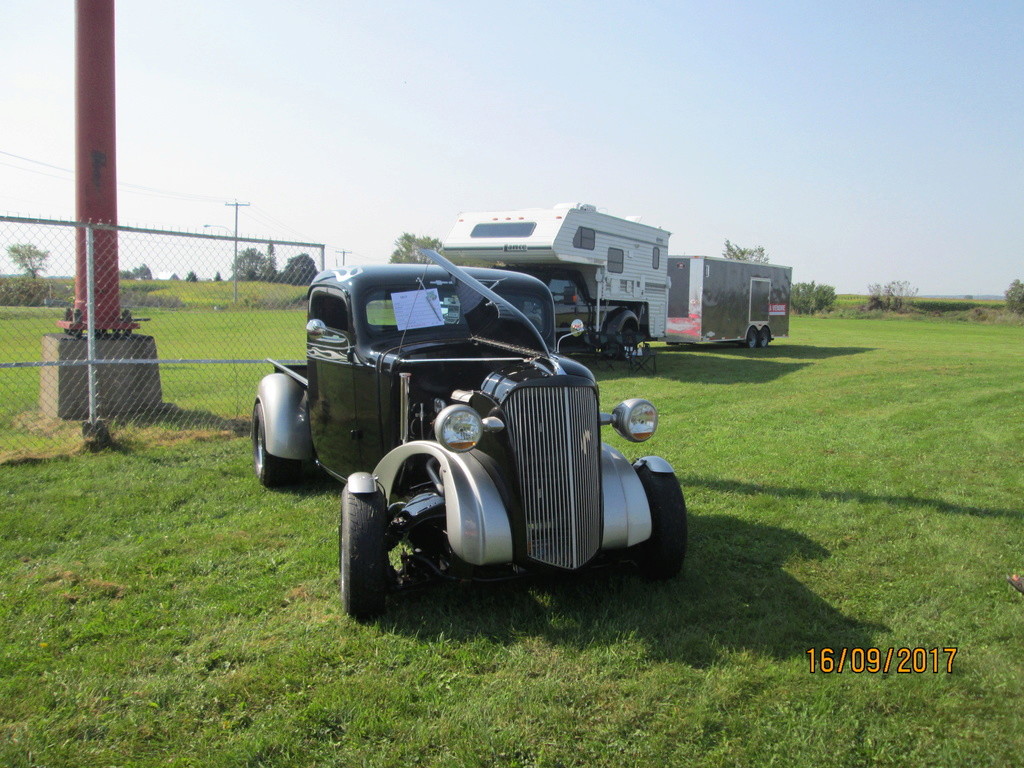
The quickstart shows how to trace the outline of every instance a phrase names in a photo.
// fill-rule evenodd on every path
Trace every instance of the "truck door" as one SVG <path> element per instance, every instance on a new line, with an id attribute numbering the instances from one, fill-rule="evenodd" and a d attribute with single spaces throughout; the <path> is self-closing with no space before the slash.
<path id="1" fill-rule="evenodd" d="M 567 333 L 572 320 L 576 318 L 582 319 L 587 327 L 591 326 L 590 308 L 582 288 L 573 280 L 567 277 L 550 277 L 546 281 L 554 301 L 556 336 Z"/>
<path id="2" fill-rule="evenodd" d="M 763 278 L 751 278 L 750 283 L 750 290 L 749 319 L 750 323 L 769 323 L 769 307 L 771 288 L 771 280 Z"/>
<path id="3" fill-rule="evenodd" d="M 326 469 L 343 477 L 362 469 L 360 452 L 361 442 L 355 421 L 354 358 L 352 354 L 353 329 L 346 299 L 342 294 L 325 289 L 314 291 L 310 299 L 309 320 L 321 320 L 327 327 L 327 332 L 319 336 L 307 335 L 308 393 L 311 433 L 318 460 Z"/>

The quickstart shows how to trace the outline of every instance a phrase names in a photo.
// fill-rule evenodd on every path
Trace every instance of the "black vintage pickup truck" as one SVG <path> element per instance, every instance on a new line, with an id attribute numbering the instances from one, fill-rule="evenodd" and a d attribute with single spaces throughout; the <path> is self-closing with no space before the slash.
<path id="1" fill-rule="evenodd" d="M 536 572 L 570 572 L 617 560 L 633 562 L 650 579 L 670 578 L 680 571 L 686 548 L 686 507 L 672 467 L 659 456 L 643 456 L 632 462 L 599 438 L 600 427 L 609 426 L 634 444 L 653 437 L 659 420 L 654 405 L 643 399 L 629 399 L 602 413 L 595 378 L 583 364 L 555 353 L 554 312 L 550 290 L 536 278 L 506 271 L 459 268 L 431 250 L 425 252 L 435 264 L 350 267 L 319 273 L 309 288 L 306 365 L 287 365 L 271 361 L 277 370 L 261 380 L 254 406 L 252 437 L 255 474 L 266 487 L 299 482 L 304 466 L 313 463 L 344 484 L 339 527 L 340 586 L 344 609 L 359 620 L 381 614 L 389 594 L 430 581 L 513 578 Z"/>

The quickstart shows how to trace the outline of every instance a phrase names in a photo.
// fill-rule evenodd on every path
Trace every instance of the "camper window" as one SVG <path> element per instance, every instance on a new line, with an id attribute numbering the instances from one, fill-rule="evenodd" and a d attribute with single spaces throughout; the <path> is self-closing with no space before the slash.
<path id="1" fill-rule="evenodd" d="M 622 273 L 624 269 L 624 253 L 623 249 L 615 248 L 609 248 L 608 253 L 608 271 L 611 273 Z"/>
<path id="2" fill-rule="evenodd" d="M 471 233 L 471 238 L 504 238 L 527 237 L 532 235 L 536 226 L 536 222 L 506 222 L 484 223 L 476 224 Z"/>
<path id="3" fill-rule="evenodd" d="M 653 247 L 652 265 L 652 269 L 658 270 L 660 266 L 660 249 L 657 245 Z"/>
<path id="4" fill-rule="evenodd" d="M 596 241 L 595 229 L 584 227 L 579 227 L 574 236 L 573 247 L 588 250 L 594 250 Z"/>

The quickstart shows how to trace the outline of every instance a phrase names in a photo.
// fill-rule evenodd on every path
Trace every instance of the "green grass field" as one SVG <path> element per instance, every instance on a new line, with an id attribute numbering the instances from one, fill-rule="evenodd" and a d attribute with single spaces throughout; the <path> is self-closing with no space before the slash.
<path id="1" fill-rule="evenodd" d="M 1019 764 L 1024 750 L 1024 598 L 1005 583 L 1006 573 L 1024 571 L 1024 328 L 957 323 L 796 318 L 792 337 L 761 351 L 729 348 L 661 349 L 656 377 L 602 372 L 602 408 L 628 396 L 649 396 L 661 410 L 661 429 L 648 445 L 627 447 L 605 432 L 628 456 L 661 453 L 677 468 L 691 512 L 690 550 L 683 578 L 653 586 L 622 570 L 562 581 L 442 587 L 396 598 L 383 620 L 361 626 L 342 616 L 336 585 L 338 487 L 322 484 L 279 493 L 262 490 L 251 476 L 248 441 L 222 439 L 0 466 L 2 573 L 0 577 L 0 764 L 14 766 L 763 766 L 1001 766 Z M 939 648 L 924 659 L 927 672 L 885 672 L 851 671 L 811 673 L 809 650 L 845 649 Z"/>
<path id="2" fill-rule="evenodd" d="M 304 310 L 217 311 L 213 310 L 186 311 L 152 308 L 139 315 L 149 318 L 140 332 L 154 335 L 161 360 L 300 359 L 304 357 Z M 237 420 L 249 418 L 256 384 L 272 367 L 264 364 L 215 364 L 166 362 L 159 367 L 164 402 L 178 407 L 172 417 L 156 421 L 167 429 L 157 430 L 167 438 L 174 430 L 238 430 Z M 80 425 L 39 418 L 40 369 L 17 369 L 0 369 L 0 461 L 73 452 L 81 446 Z M 0 361 L 39 361 L 43 334 L 58 332 L 55 322 L 61 314 L 51 309 L 3 309 L 0 318 L 4 332 L 0 340 Z M 139 434 L 139 426 L 124 427 L 114 424 L 115 430 Z M 219 284 L 197 284 L 206 287 Z"/>

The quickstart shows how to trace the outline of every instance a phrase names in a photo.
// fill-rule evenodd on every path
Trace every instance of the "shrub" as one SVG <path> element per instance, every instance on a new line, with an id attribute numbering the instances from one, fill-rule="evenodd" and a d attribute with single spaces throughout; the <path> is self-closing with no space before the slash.
<path id="1" fill-rule="evenodd" d="M 70 301 L 74 296 L 66 284 L 50 280 L 26 277 L 13 277 L 11 278 L 0 278 L 0 305 L 7 306 L 35 307 L 48 305 L 48 303 Z"/>
<path id="2" fill-rule="evenodd" d="M 926 312 L 940 313 L 955 312 L 966 312 L 981 306 L 978 301 L 960 300 L 930 299 L 912 301 L 909 305 L 915 309 Z"/>
<path id="3" fill-rule="evenodd" d="M 1007 309 L 1015 313 L 1024 315 L 1024 284 L 1019 279 L 1015 279 L 1007 290 L 1005 294 Z"/>
<path id="4" fill-rule="evenodd" d="M 793 285 L 791 302 L 794 312 L 798 314 L 809 314 L 828 311 L 832 309 L 836 300 L 835 287 L 828 285 L 817 285 L 813 281 L 809 283 L 797 283 Z"/>
<path id="5" fill-rule="evenodd" d="M 912 287 L 908 281 L 892 281 L 884 285 L 878 284 L 872 284 L 868 286 L 869 296 L 867 307 L 868 311 L 875 310 L 900 312 L 908 302 L 917 295 L 919 289 Z"/>

